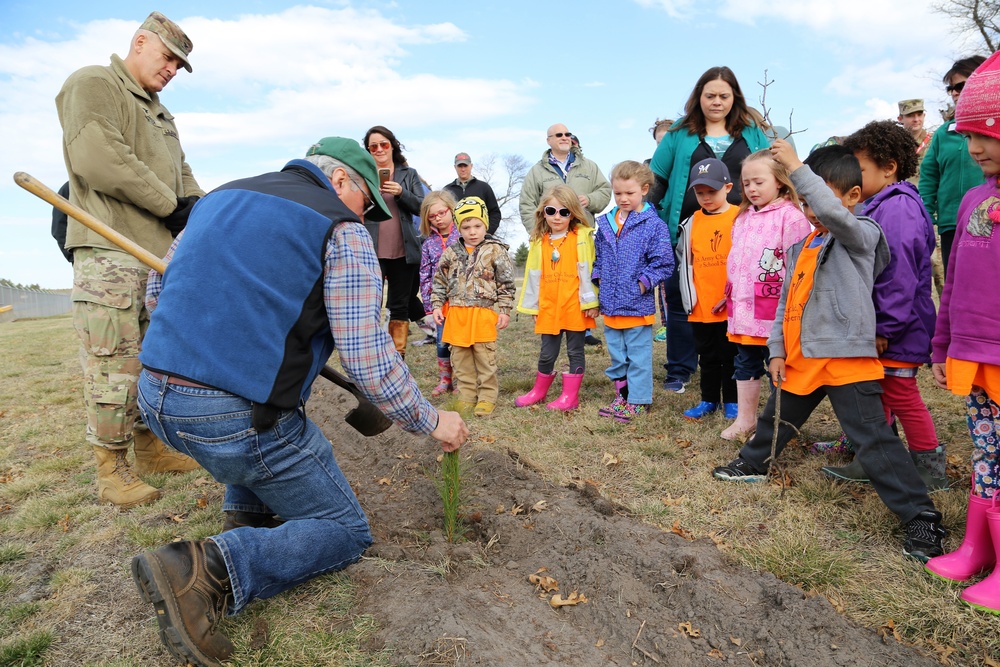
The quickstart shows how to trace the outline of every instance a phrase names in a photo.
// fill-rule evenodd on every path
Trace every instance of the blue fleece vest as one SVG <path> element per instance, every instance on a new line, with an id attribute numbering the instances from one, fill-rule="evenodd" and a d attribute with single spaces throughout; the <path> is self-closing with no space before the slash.
<path id="1" fill-rule="evenodd" d="M 323 298 L 323 273 L 325 249 L 333 227 L 344 220 L 359 222 L 356 216 L 343 205 L 322 173 L 311 163 L 294 159 L 283 170 L 225 184 L 198 202 L 163 278 L 163 288 L 143 343 L 140 361 L 147 368 L 212 386 L 254 401 L 285 409 L 293 408 L 308 397 L 310 386 L 332 352 L 333 344 Z"/>

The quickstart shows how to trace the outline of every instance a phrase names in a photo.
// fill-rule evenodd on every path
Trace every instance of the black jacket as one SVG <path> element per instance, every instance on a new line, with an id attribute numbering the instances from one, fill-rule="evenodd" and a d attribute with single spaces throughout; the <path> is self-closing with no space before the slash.
<path id="1" fill-rule="evenodd" d="M 488 183 L 473 177 L 463 186 L 457 178 L 451 183 L 443 187 L 456 198 L 456 202 L 466 197 L 478 197 L 485 202 L 489 218 L 487 233 L 495 234 L 500 225 L 502 215 L 494 191 Z"/>

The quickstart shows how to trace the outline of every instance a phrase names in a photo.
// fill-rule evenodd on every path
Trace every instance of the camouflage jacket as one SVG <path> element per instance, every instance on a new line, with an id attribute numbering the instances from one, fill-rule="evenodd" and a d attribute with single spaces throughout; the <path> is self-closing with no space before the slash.
<path id="1" fill-rule="evenodd" d="M 432 302 L 434 308 L 440 308 L 446 301 L 452 306 L 495 308 L 502 314 L 509 314 L 513 306 L 515 289 L 514 282 L 514 265 L 508 254 L 508 246 L 488 234 L 485 239 L 471 254 L 466 251 L 464 242 L 461 238 L 443 252 L 433 279 Z"/>

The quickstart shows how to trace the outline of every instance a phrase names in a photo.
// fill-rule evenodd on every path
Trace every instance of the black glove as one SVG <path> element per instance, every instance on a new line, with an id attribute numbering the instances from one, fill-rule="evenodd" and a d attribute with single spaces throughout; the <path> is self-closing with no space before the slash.
<path id="1" fill-rule="evenodd" d="M 163 224 L 171 233 L 175 237 L 185 228 L 190 214 L 199 196 L 189 196 L 187 197 L 178 197 L 176 209 L 170 214 L 162 219 Z"/>

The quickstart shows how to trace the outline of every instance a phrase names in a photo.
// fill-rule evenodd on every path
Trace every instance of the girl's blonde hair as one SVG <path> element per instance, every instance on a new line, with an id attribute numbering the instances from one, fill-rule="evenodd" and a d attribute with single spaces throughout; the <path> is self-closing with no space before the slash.
<path id="1" fill-rule="evenodd" d="M 437 204 L 442 204 L 452 211 L 452 222 L 454 222 L 454 211 L 456 204 L 454 197 L 447 191 L 443 190 L 439 190 L 431 192 L 425 196 L 420 208 L 420 234 L 425 237 L 429 237 L 432 230 L 429 219 L 429 210 L 432 205 Z"/>
<path id="2" fill-rule="evenodd" d="M 796 207 L 801 208 L 801 204 L 790 178 L 790 174 L 787 168 L 782 164 L 773 159 L 768 148 L 757 151 L 743 159 L 743 166 L 752 161 L 763 161 L 767 163 L 772 174 L 778 183 L 778 196 L 786 199 L 793 203 Z M 741 201 L 738 212 L 741 213 L 751 206 L 750 202 L 743 187 L 741 175 Z"/>
<path id="3" fill-rule="evenodd" d="M 530 240 L 534 241 L 540 239 L 550 231 L 545 218 L 544 209 L 550 199 L 555 199 L 562 206 L 571 211 L 569 230 L 576 229 L 579 225 L 589 226 L 589 221 L 579 202 L 578 196 L 572 188 L 563 184 L 558 184 L 549 188 L 543 193 L 535 212 L 535 224 L 530 235 Z"/>
<path id="4" fill-rule="evenodd" d="M 632 160 L 626 160 L 615 165 L 611 172 L 610 179 L 612 182 L 616 180 L 624 181 L 629 180 L 635 180 L 640 186 L 644 185 L 653 186 L 655 179 L 654 174 L 648 165 Z"/>

